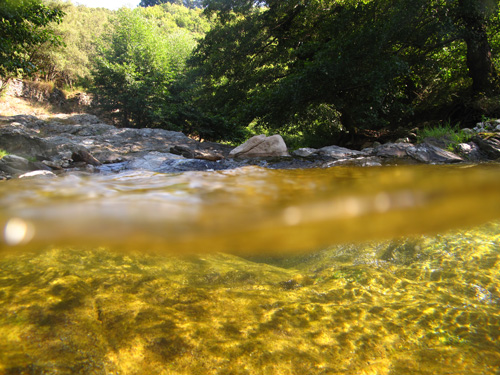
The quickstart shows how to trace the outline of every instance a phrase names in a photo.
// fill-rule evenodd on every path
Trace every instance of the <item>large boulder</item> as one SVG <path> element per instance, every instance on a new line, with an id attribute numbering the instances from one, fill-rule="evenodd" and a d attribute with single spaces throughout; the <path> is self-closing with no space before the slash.
<path id="1" fill-rule="evenodd" d="M 492 136 L 480 136 L 480 135 L 473 137 L 472 141 L 478 145 L 482 152 L 486 154 L 489 159 L 495 160 L 500 159 L 500 134 L 496 134 Z"/>
<path id="2" fill-rule="evenodd" d="M 7 155 L 0 159 L 0 171 L 9 176 L 18 176 L 23 174 L 27 172 L 38 170 L 49 170 L 49 168 L 42 163 L 30 161 L 20 156 L 14 155 Z"/>
<path id="3" fill-rule="evenodd" d="M 423 143 L 407 148 L 406 152 L 408 155 L 417 160 L 424 163 L 434 164 L 437 163 L 452 163 L 461 162 L 464 160 L 457 155 L 451 152 L 444 149 L 428 143 Z"/>
<path id="4" fill-rule="evenodd" d="M 408 156 L 407 151 L 410 148 L 415 146 L 409 143 L 387 143 L 382 145 L 375 147 L 373 151 L 374 155 L 384 158 L 404 158 Z"/>
<path id="5" fill-rule="evenodd" d="M 237 158 L 273 157 L 282 157 L 289 156 L 286 144 L 280 135 L 275 135 L 267 137 L 264 135 L 258 135 L 251 138 L 246 142 L 232 150 L 229 154 L 230 157 Z"/>

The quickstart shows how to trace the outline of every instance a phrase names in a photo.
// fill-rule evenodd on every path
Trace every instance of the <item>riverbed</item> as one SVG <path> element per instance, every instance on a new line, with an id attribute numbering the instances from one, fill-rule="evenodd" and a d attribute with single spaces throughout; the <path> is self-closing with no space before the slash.
<path id="1" fill-rule="evenodd" d="M 0 374 L 497 374 L 500 367 L 500 172 L 499 164 L 461 165 L 449 166 L 422 165 L 361 168 L 338 167 L 301 170 L 274 170 L 251 166 L 229 170 L 167 174 L 144 171 L 127 171 L 114 174 L 73 174 L 53 179 L 12 180 L 0 183 L 0 223 L 4 233 L 0 248 Z"/>

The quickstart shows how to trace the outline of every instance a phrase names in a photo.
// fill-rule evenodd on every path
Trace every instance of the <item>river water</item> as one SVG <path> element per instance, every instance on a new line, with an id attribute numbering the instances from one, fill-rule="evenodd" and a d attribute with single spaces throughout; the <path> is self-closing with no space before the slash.
<path id="1" fill-rule="evenodd" d="M 500 223 L 500 166 L 496 164 L 447 166 L 422 166 L 281 170 L 247 167 L 230 170 L 170 174 L 136 171 L 87 176 L 75 174 L 59 178 L 3 181 L 0 185 L 0 374 L 500 374 Z"/>

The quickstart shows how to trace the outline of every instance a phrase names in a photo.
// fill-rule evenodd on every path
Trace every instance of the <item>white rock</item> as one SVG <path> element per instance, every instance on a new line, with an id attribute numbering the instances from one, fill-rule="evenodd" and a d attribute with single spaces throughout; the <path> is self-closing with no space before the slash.
<path id="1" fill-rule="evenodd" d="M 230 157 L 246 157 L 250 158 L 255 157 L 266 157 L 289 156 L 286 144 L 280 135 L 275 135 L 268 137 L 262 134 L 263 135 L 258 135 L 251 138 L 246 142 L 232 150 L 229 154 Z"/>
<path id="2" fill-rule="evenodd" d="M 53 172 L 45 170 L 34 170 L 36 171 L 31 171 L 23 174 L 18 177 L 20 178 L 55 178 L 57 177 Z"/>

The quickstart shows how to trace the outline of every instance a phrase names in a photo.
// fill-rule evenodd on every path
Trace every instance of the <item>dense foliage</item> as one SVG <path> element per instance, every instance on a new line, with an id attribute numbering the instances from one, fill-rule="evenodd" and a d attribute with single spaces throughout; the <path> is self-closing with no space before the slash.
<path id="1" fill-rule="evenodd" d="M 0 0 L 1 27 L 0 32 L 0 76 L 36 72 L 39 78 L 54 81 L 60 86 L 78 84 L 92 90 L 100 107 L 115 116 L 118 123 L 128 126 L 161 127 L 178 130 L 210 140 L 234 140 L 256 132 L 276 132 L 306 145 L 342 144 L 369 132 L 375 134 L 400 128 L 408 129 L 436 119 L 464 125 L 483 116 L 500 116 L 500 24 L 498 0 L 224 0 L 142 0 L 139 8 L 111 11 L 101 8 L 89 8 L 55 0 Z"/>
<path id="2" fill-rule="evenodd" d="M 40 68 L 39 76 L 46 81 L 54 81 L 58 87 L 89 84 L 90 80 L 90 71 L 92 67 L 92 58 L 96 52 L 95 42 L 108 27 L 109 18 L 112 12 L 104 8 L 93 8 L 73 5 L 69 2 L 62 2 L 54 0 L 47 3 L 60 8 L 66 13 L 61 23 L 50 26 L 55 34 L 61 38 L 63 45 L 55 46 L 45 46 L 36 53 L 35 57 Z"/>
<path id="3" fill-rule="evenodd" d="M 252 2 L 248 0 L 214 1 L 209 2 L 206 12 L 217 19 L 215 25 L 198 47 L 194 59 L 200 79 L 200 105 L 212 111 L 216 108 L 224 117 L 244 126 L 252 124 L 285 132 L 299 132 L 329 144 L 347 133 L 356 134 L 361 129 L 379 129 L 403 125 L 412 120 L 417 113 L 453 104 L 453 98 L 473 97 L 483 93 L 491 95 L 498 91 L 498 77 L 492 56 L 490 31 L 498 27 L 498 7 L 494 1 L 472 0 L 449 1 L 445 0 L 304 0 Z"/>
<path id="4" fill-rule="evenodd" d="M 175 111 L 176 100 L 171 91 L 171 87 L 176 78 L 184 71 L 186 60 L 194 47 L 195 43 L 191 34 L 184 30 L 180 29 L 174 32 L 165 32 L 153 21 L 144 17 L 138 12 L 122 8 L 112 20 L 110 31 L 105 34 L 102 44 L 99 48 L 98 55 L 93 73 L 95 86 L 99 101 L 103 106 L 118 116 L 122 125 L 143 127 L 150 126 L 176 127 L 171 122 L 170 114 Z"/>
<path id="5" fill-rule="evenodd" d="M 37 71 L 37 67 L 32 57 L 40 47 L 45 44 L 57 44 L 61 41 L 46 27 L 52 22 L 60 22 L 64 13 L 59 9 L 50 7 L 46 5 L 40 0 L 0 0 L 0 77 L 7 81 L 11 78 L 23 75 L 31 75 Z"/>
<path id="6" fill-rule="evenodd" d="M 168 3 L 182 5 L 188 8 L 201 8 L 203 5 L 203 0 L 141 0 L 139 6 L 143 7 L 147 7 Z"/>

